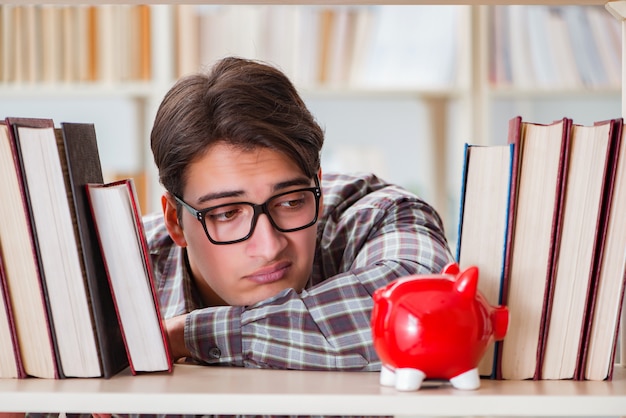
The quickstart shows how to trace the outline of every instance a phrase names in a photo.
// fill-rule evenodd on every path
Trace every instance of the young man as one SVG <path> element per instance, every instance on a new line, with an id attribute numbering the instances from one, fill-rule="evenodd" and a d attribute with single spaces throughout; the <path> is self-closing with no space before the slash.
<path id="1" fill-rule="evenodd" d="M 415 196 L 372 175 L 352 176 L 321 173 L 320 156 L 324 134 L 287 77 L 276 68 L 259 62 L 228 57 L 216 63 L 207 74 L 196 74 L 180 79 L 166 95 L 158 111 L 151 135 L 152 151 L 165 192 L 162 198 L 163 213 L 146 217 L 145 223 L 162 311 L 166 319 L 168 335 L 174 359 L 187 358 L 205 364 L 292 369 L 347 370 L 377 371 L 381 367 L 371 341 L 370 324 L 373 291 L 394 279 L 410 274 L 438 272 L 453 259 L 446 242 L 441 221 L 434 209 Z"/>

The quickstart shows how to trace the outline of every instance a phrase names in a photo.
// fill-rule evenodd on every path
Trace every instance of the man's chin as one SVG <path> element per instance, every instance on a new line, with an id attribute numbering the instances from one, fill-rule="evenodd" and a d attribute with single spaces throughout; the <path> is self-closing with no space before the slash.
<path id="1" fill-rule="evenodd" d="M 275 282 L 270 285 L 265 285 L 252 294 L 240 300 L 240 306 L 251 306 L 259 304 L 270 303 L 275 300 L 282 298 L 291 291 L 292 292 L 300 293 L 302 291 L 302 287 L 296 288 L 292 286 L 283 284 L 279 285 Z"/>

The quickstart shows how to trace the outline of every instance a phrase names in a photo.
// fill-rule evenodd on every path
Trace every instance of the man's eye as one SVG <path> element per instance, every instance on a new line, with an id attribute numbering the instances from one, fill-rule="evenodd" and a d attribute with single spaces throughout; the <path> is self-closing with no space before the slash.
<path id="1" fill-rule="evenodd" d="M 210 212 L 206 215 L 211 221 L 216 222 L 228 222 L 233 220 L 237 218 L 242 212 L 241 208 L 235 207 L 226 207 L 224 208 L 220 208 Z"/>
<path id="2" fill-rule="evenodd" d="M 301 197 L 289 196 L 279 200 L 273 205 L 275 210 L 279 210 L 290 211 L 301 208 L 305 205 L 305 199 Z"/>
<path id="3" fill-rule="evenodd" d="M 283 204 L 283 206 L 291 208 L 296 208 L 301 206 L 304 204 L 304 200 L 302 199 L 290 199 L 292 200 L 285 201 Z"/>

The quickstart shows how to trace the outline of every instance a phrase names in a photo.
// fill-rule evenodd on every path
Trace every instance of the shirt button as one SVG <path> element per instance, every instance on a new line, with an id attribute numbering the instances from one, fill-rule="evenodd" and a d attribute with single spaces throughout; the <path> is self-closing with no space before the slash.
<path id="1" fill-rule="evenodd" d="M 208 353 L 210 358 L 215 359 L 219 359 L 221 356 L 221 350 L 217 347 L 213 347 L 211 348 L 210 348 Z"/>

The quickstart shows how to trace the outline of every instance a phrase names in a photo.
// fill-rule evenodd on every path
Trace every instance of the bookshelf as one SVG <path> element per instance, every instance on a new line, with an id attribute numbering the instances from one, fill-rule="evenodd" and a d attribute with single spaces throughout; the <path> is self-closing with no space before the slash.
<path id="1" fill-rule="evenodd" d="M 506 121 L 511 117 L 522 115 L 525 119 L 540 123 L 548 123 L 566 116 L 581 124 L 591 124 L 598 120 L 620 116 L 621 64 L 617 53 L 620 49 L 620 24 L 604 7 L 569 8 L 565 7 L 555 8 L 548 5 L 534 6 L 514 6 L 492 6 L 484 14 L 483 21 L 489 22 L 490 32 L 486 43 L 491 51 L 481 59 L 488 62 L 482 64 L 487 70 L 481 80 L 487 80 L 484 105 L 486 117 L 483 123 L 487 130 L 484 135 L 488 143 L 505 143 Z M 565 41 L 569 36 L 572 41 L 583 33 L 586 40 L 595 40 L 595 47 L 585 49 L 580 41 L 573 42 L 578 47 L 572 48 Z M 505 52 L 506 44 L 519 45 Z M 575 34 L 570 28 L 580 26 Z M 524 35 L 513 36 L 516 31 Z M 609 48 L 614 53 L 606 54 Z"/>
<path id="2" fill-rule="evenodd" d="M 390 149 L 376 149 L 387 170 L 378 173 L 384 177 L 416 191 L 434 206 L 443 216 L 450 240 L 455 240 L 460 179 L 460 166 L 462 143 L 489 143 L 503 139 L 506 127 L 497 124 L 511 115 L 493 117 L 494 109 L 506 108 L 511 114 L 520 108 L 530 109 L 539 101 L 557 98 L 573 98 L 579 103 L 596 98 L 599 103 L 618 100 L 619 89 L 589 89 L 537 90 L 522 88 L 493 86 L 488 82 L 489 68 L 489 8 L 501 2 L 474 2 L 454 1 L 446 4 L 468 7 L 459 12 L 456 61 L 457 77 L 446 83 L 413 85 L 410 81 L 392 85 L 380 84 L 328 82 L 324 84 L 305 82 L 297 84 L 306 100 L 316 103 L 337 103 L 351 99 L 378 104 L 383 96 L 391 105 L 389 113 L 394 114 L 393 105 L 410 100 L 424 111 L 416 110 L 415 119 L 428 121 L 426 128 L 418 127 L 408 133 L 413 139 L 403 141 L 411 145 L 402 156 L 410 154 L 417 157 L 409 164 L 395 161 Z M 220 2 L 155 2 L 150 5 L 150 53 L 140 54 L 141 62 L 125 66 L 96 63 L 90 74 L 99 73 L 100 79 L 81 81 L 5 81 L 0 65 L 0 109 L 12 109 L 14 99 L 28 107 L 27 101 L 43 97 L 50 101 L 59 98 L 64 100 L 104 102 L 114 100 L 132 109 L 134 123 L 130 133 L 113 128 L 115 122 L 101 114 L 94 121 L 101 143 L 113 143 L 100 151 L 107 180 L 129 175 L 143 179 L 138 184 L 146 183 L 142 205 L 146 212 L 159 209 L 161 191 L 148 147 L 150 127 L 159 102 L 180 72 L 180 52 L 177 45 L 184 31 L 188 36 L 199 27 L 180 31 L 179 7 L 186 7 L 186 14 L 196 8 L 215 8 Z M 357 2 L 348 0 L 321 4 L 314 1 L 305 4 L 322 8 L 355 9 L 378 5 L 378 1 Z M 350 145 L 353 151 L 359 149 L 358 138 L 338 137 L 330 128 L 325 150 L 332 151 L 333 144 Z M 225 6 L 302 5 L 300 0 L 284 2 L 275 1 L 246 3 L 228 2 Z M 81 5 L 99 5 L 92 1 L 69 3 L 53 1 L 46 3 L 46 11 Z M 112 2 L 104 8 L 110 19 L 116 6 L 128 11 L 138 3 Z M 373 125 L 371 132 L 384 125 L 381 121 L 376 126 L 376 116 L 365 116 L 360 123 Z M 138 69 L 133 70 L 134 77 L 125 76 L 133 67 L 147 67 L 149 75 L 137 76 Z M 133 43 L 142 42 L 133 31 L 123 30 L 121 35 L 129 36 Z M 597 1 L 556 2 L 549 4 L 604 4 Z M 120 43 L 120 38 L 107 33 L 107 43 Z M 422 3 L 411 1 L 402 1 L 387 4 L 397 6 Z M 131 150 L 122 156 L 115 151 L 124 145 Z M 120 55 L 127 56 L 132 48 L 120 47 Z M 420 168 L 413 172 L 400 168 L 407 165 Z M 78 51 L 84 51 L 86 42 L 73 46 Z M 355 169 L 368 169 L 369 163 L 362 163 Z M 102 53 L 100 61 L 116 54 Z M 332 126 L 339 117 L 334 117 L 327 122 Z M 542 107 L 537 116 L 546 117 Z M 102 27 L 104 18 L 95 17 Z M 4 59 L 4 67 L 12 60 Z M 534 4 L 523 1 L 515 4 Z M 191 50 L 199 47 L 186 45 Z"/>
<path id="3" fill-rule="evenodd" d="M 379 386 L 378 373 L 293 371 L 210 367 L 186 365 L 175 365 L 172 375 L 162 374 L 151 374 L 132 376 L 126 371 L 110 379 L 74 379 L 59 381 L 41 379 L 11 380 L 0 380 L 0 411 L 23 411 L 40 412 L 53 411 L 105 413 L 228 414 L 303 415 L 379 415 L 444 417 L 449 416 L 626 416 L 626 369 L 616 369 L 616 376 L 613 382 L 531 381 L 495 381 L 483 380 L 479 389 L 475 391 L 454 390 L 451 386 L 438 387 L 429 383 L 416 392 L 399 392 L 392 388 Z"/>
<path id="4" fill-rule="evenodd" d="M 617 367 L 613 382 L 572 382 L 566 381 L 516 382 L 484 381 L 479 391 L 466 392 L 445 388 L 434 389 L 426 388 L 416 393 L 400 393 L 378 386 L 378 374 L 371 373 L 312 372 L 210 368 L 176 365 L 172 375 L 154 374 L 131 376 L 127 371 L 111 379 L 72 379 L 57 381 L 40 379 L 0 380 L 0 412 L 28 410 L 34 412 L 61 410 L 68 412 L 218 413 L 307 414 L 383 414 L 408 415 L 455 416 L 626 416 L 626 369 Z M 153 33 L 153 44 L 159 46 L 151 58 L 153 72 L 151 80 L 145 83 L 99 84 L 81 85 L 69 92 L 69 85 L 23 87 L 1 86 L 0 93 L 1 98 L 15 98 L 65 95 L 85 97 L 122 97 L 139 103 L 142 116 L 139 128 L 145 135 L 149 130 L 149 123 L 160 98 L 175 76 L 170 64 L 173 33 L 170 5 L 184 2 L 168 1 L 168 5 L 155 0 L 152 20 L 160 26 Z M 445 111 L 440 108 L 449 98 L 461 96 L 474 110 L 472 119 L 476 121 L 463 126 L 482 139 L 487 119 L 485 105 L 492 95 L 519 97 L 524 94 L 534 97 L 545 92 L 491 91 L 485 86 L 484 15 L 486 5 L 508 4 L 499 0 L 471 1 L 458 0 L 447 3 L 471 5 L 470 45 L 476 57 L 469 72 L 472 82 L 466 91 L 434 93 L 414 92 L 431 100 L 437 119 L 445 118 Z M 380 4 L 378 0 L 333 0 L 329 1 L 307 1 L 308 4 Z M 605 5 L 603 0 L 555 0 L 548 3 L 555 5 Z M 611 2 L 610 8 L 622 22 L 626 13 L 623 1 Z M 301 0 L 279 1 L 261 1 L 265 4 L 302 4 Z M 145 148 L 140 151 L 140 160 L 148 168 L 149 152 Z M 420 0 L 401 0 L 392 4 L 421 4 Z M 537 4 L 536 0 L 517 0 L 515 4 Z M 185 0 L 185 4 L 207 4 L 213 2 Z M 67 4 L 61 0 L 48 0 L 46 4 Z M 614 95 L 614 90 L 591 95 Z M 94 0 L 87 0 L 80 4 L 100 4 Z M 129 4 L 127 0 L 109 2 L 113 4 Z M 439 148 L 436 152 L 440 155 L 445 154 L 445 149 Z M 35 406 L 32 401 L 35 396 L 38 401 Z"/>
<path id="5" fill-rule="evenodd" d="M 493 37 L 489 32 L 489 9 L 500 3 L 496 1 L 476 2 L 455 1 L 447 3 L 465 8 L 459 13 L 457 42 L 460 53 L 456 54 L 458 76 L 448 83 L 412 85 L 410 81 L 392 85 L 380 84 L 327 82 L 322 84 L 303 81 L 298 87 L 307 101 L 322 104 L 355 101 L 382 104 L 381 98 L 392 105 L 380 109 L 385 117 L 395 112 L 394 106 L 411 101 L 416 109 L 414 118 L 421 125 L 407 132 L 404 144 L 411 145 L 399 156 L 415 155 L 414 161 L 397 163 L 397 144 L 375 150 L 383 156 L 376 161 L 387 164 L 380 175 L 416 191 L 434 206 L 443 216 L 451 243 L 455 240 L 460 180 L 460 164 L 462 143 L 492 143 L 504 140 L 506 127 L 499 122 L 518 112 L 527 113 L 528 109 L 539 109 L 525 119 L 535 120 L 552 117 L 538 103 L 557 99 L 579 103 L 594 102 L 593 110 L 602 108 L 594 104 L 618 103 L 619 88 L 595 88 L 541 89 L 495 86 L 489 83 L 489 45 Z M 101 62 L 98 67 L 109 76 L 105 80 L 16 82 L 4 80 L 0 65 L 0 110 L 6 114 L 17 103 L 22 103 L 17 112 L 23 114 L 30 101 L 43 97 L 50 102 L 57 98 L 77 102 L 84 101 L 121 103 L 131 109 L 132 130 L 115 129 L 116 121 L 111 117 L 93 112 L 98 117 L 93 120 L 103 145 L 101 156 L 106 179 L 128 175 L 145 179 L 145 198 L 141 200 L 144 211 L 159 210 L 161 191 L 148 147 L 150 127 L 160 99 L 179 74 L 180 61 L 177 43 L 181 35 L 178 17 L 179 7 L 206 9 L 232 5 L 248 7 L 302 5 L 302 0 L 242 3 L 230 2 L 221 5 L 217 2 L 154 2 L 150 5 L 151 49 L 136 66 L 145 66 L 148 59 L 150 77 L 122 78 L 125 69 L 110 64 L 105 71 Z M 334 133 L 333 124 L 339 124 L 340 115 L 329 119 L 325 151 L 331 152 L 334 144 L 339 143 L 341 149 L 358 150 L 360 137 Z M 360 2 L 348 0 L 327 3 L 303 2 L 310 6 L 360 9 L 381 4 L 377 1 Z M 52 1 L 45 4 L 46 10 L 83 5 L 98 5 L 97 1 L 71 2 Z M 371 133 L 385 124 L 374 115 L 363 116 L 360 124 L 372 126 Z M 128 10 L 139 2 L 112 2 L 106 6 L 109 14 L 114 6 Z M 597 1 L 554 1 L 554 5 L 577 4 L 604 5 Z M 410 0 L 383 4 L 398 6 L 422 3 Z M 124 154 L 117 152 L 123 145 L 131 150 Z M 356 169 L 367 169 L 371 164 L 362 163 Z M 599 118 L 607 115 L 607 111 L 597 110 Z M 121 54 L 129 55 L 128 48 L 119 48 Z M 85 50 L 84 42 L 76 45 L 77 50 Z M 120 41 L 109 34 L 109 43 Z M 514 4 L 529 5 L 534 3 L 523 1 Z M 12 60 L 3 59 L 4 67 Z M 351 110 L 349 103 L 343 113 Z M 417 167 L 407 171 L 404 166 Z M 38 110 L 50 117 L 46 110 Z M 115 109 L 116 105 L 104 104 Z"/>

